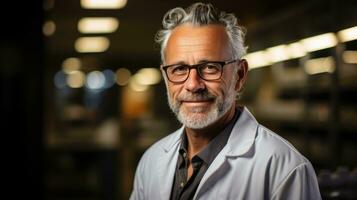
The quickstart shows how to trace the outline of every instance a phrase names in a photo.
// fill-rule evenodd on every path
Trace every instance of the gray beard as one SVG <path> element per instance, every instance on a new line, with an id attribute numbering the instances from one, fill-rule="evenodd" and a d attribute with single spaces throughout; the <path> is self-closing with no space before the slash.
<path id="1" fill-rule="evenodd" d="M 169 105 L 171 109 L 174 113 L 179 121 L 188 128 L 197 129 L 201 129 L 206 127 L 214 123 L 224 115 L 228 112 L 228 110 L 233 106 L 235 99 L 236 93 L 234 89 L 234 84 L 232 84 L 227 91 L 227 95 L 225 99 L 221 96 L 215 96 L 206 90 L 199 93 L 186 93 L 178 97 L 178 100 L 174 101 L 167 92 L 167 94 Z M 188 112 L 184 111 L 181 107 L 180 99 L 188 99 L 195 100 L 201 100 L 214 99 L 214 103 L 211 108 L 207 108 L 210 110 L 205 110 L 205 108 L 197 107 L 199 108 L 191 108 Z"/>

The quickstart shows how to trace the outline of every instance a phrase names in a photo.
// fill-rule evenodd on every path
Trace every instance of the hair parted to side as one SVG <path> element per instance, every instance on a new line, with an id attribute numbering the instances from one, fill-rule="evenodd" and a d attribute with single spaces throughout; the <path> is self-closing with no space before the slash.
<path id="1" fill-rule="evenodd" d="M 210 4 L 198 3 L 194 3 L 186 9 L 179 7 L 169 10 L 164 16 L 162 23 L 163 29 L 158 31 L 155 37 L 155 41 L 161 46 L 161 58 L 163 65 L 165 62 L 165 51 L 168 40 L 173 30 L 178 26 L 186 23 L 191 24 L 194 26 L 202 26 L 212 24 L 221 24 L 225 27 L 227 34 L 229 38 L 230 46 L 232 49 L 233 59 L 239 59 L 246 54 L 246 47 L 244 46 L 245 32 L 246 32 L 244 27 L 239 25 L 236 18 L 234 14 L 221 11 L 214 7 Z"/>

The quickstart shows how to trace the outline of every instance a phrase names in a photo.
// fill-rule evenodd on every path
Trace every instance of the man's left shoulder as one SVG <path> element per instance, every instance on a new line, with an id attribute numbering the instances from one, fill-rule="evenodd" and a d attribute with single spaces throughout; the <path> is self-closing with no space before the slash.
<path id="1" fill-rule="evenodd" d="M 308 159 L 303 156 L 290 142 L 264 126 L 259 124 L 258 127 L 256 141 L 255 139 L 256 149 L 257 153 L 275 161 L 279 161 L 292 167 L 300 165 L 300 164 L 309 163 Z"/>

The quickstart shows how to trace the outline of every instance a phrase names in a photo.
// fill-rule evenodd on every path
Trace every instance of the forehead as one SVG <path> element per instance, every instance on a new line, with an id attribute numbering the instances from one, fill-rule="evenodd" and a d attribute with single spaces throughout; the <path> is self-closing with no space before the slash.
<path id="1" fill-rule="evenodd" d="M 208 57 L 205 59 L 219 59 L 227 56 L 226 54 L 230 52 L 228 47 L 229 41 L 228 36 L 225 29 L 223 25 L 216 24 L 210 25 L 198 26 L 194 26 L 190 24 L 184 24 L 175 28 L 171 34 L 170 38 L 168 40 L 166 48 L 166 55 L 167 61 L 173 58 L 181 59 L 183 58 L 194 57 L 198 59 L 200 57 Z"/>

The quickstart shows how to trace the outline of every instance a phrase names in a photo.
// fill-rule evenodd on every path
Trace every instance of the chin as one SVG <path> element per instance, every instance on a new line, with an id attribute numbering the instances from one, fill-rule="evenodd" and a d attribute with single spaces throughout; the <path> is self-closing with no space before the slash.
<path id="1" fill-rule="evenodd" d="M 195 110 L 196 112 L 192 112 L 186 113 L 181 110 L 180 111 L 177 116 L 178 120 L 184 125 L 189 128 L 196 129 L 201 129 L 207 127 L 217 121 L 218 119 L 219 118 L 217 109 L 216 109 L 208 111 L 206 109 L 205 112 L 198 112 L 200 110 Z"/>

